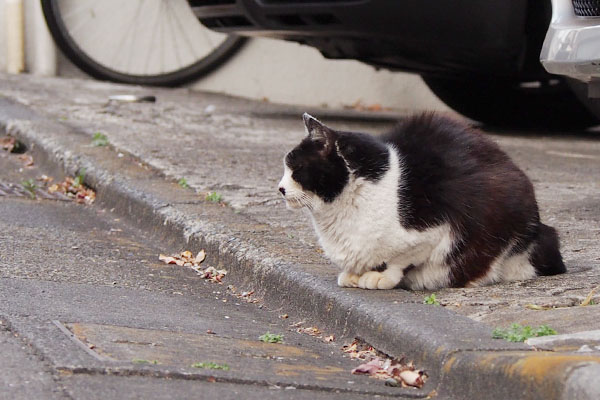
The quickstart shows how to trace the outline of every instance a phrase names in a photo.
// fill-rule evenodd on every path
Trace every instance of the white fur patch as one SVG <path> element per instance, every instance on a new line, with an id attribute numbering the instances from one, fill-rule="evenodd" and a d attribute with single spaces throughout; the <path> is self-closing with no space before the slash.
<path id="1" fill-rule="evenodd" d="M 507 246 L 505 251 L 498 257 L 494 261 L 485 276 L 477 280 L 470 282 L 468 286 L 483 286 L 499 282 L 531 279 L 536 276 L 535 269 L 529 260 L 533 244 L 525 252 L 514 255 L 508 255 L 513 245 L 512 243 Z"/>
<path id="2" fill-rule="evenodd" d="M 418 274 L 413 273 L 415 285 L 426 287 L 439 287 L 449 284 L 449 269 L 444 263 L 445 257 L 452 247 L 449 225 L 443 225 L 422 231 L 405 229 L 400 223 L 398 189 L 401 176 L 401 162 L 396 150 L 389 146 L 390 167 L 377 183 L 360 178 L 351 177 L 343 192 L 332 203 L 323 203 L 313 209 L 311 213 L 314 225 L 319 241 L 327 256 L 347 273 L 361 275 L 384 262 L 388 265 L 388 270 L 365 278 L 359 285 L 367 288 L 392 287 L 402 279 L 402 270 L 412 264 L 420 266 Z"/>

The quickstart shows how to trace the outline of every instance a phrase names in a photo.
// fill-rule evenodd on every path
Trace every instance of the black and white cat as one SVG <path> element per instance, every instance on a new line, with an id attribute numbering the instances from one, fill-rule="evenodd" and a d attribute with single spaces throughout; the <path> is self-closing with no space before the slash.
<path id="1" fill-rule="evenodd" d="M 279 189 L 289 208 L 308 208 L 320 243 L 328 257 L 343 269 L 338 278 L 338 286 L 372 289 L 390 289 L 400 285 L 414 290 L 486 285 L 495 282 L 527 279 L 540 275 L 552 275 L 565 272 L 556 231 L 541 223 L 532 183 L 498 146 L 480 132 L 451 119 L 430 112 L 405 119 L 389 133 L 381 137 L 333 130 L 307 114 L 303 116 L 308 136 L 284 157 L 284 176 L 279 183 Z"/>

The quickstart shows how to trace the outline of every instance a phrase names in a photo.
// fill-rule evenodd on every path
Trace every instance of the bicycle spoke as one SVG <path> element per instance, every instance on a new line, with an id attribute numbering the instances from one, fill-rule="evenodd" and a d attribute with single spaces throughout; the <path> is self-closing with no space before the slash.
<path id="1" fill-rule="evenodd" d="M 193 44 L 188 35 L 188 31 L 182 28 L 183 24 L 184 23 L 179 23 L 181 24 L 176 24 L 176 26 L 181 33 L 181 35 L 194 58 L 195 59 L 199 59 L 200 57 L 196 51 L 196 47 Z M 209 53 L 217 46 L 213 46 L 211 42 Z M 178 21 L 182 21 L 182 19 L 177 17 L 175 12 L 174 10 L 174 15 L 175 15 Z M 202 53 L 202 57 L 206 56 Z M 199 30 L 204 31 L 204 28 Z M 177 10 L 177 8 L 174 9 Z"/>
<path id="2" fill-rule="evenodd" d="M 159 72 L 163 74 L 165 70 L 163 60 L 164 62 L 164 58 L 162 56 L 164 53 L 164 24 L 162 18 L 160 20 L 160 25 L 159 46 L 159 53 L 160 59 L 159 57 L 160 63 L 159 62 L 160 67 Z M 158 17 L 159 19 L 161 14 L 159 9 Z M 161 10 L 162 8 L 163 3 L 161 1 Z"/>
<path id="3" fill-rule="evenodd" d="M 124 25 L 126 28 L 123 40 L 120 41 L 119 44 L 111 59 L 110 65 L 114 65 L 118 69 L 120 62 L 121 58 L 121 54 L 126 45 L 128 39 L 135 24 L 127 24 L 127 20 Z M 138 6 L 136 9 L 138 13 L 141 5 L 141 1 L 138 2 Z M 125 15 L 125 13 L 122 14 Z"/>
<path id="4" fill-rule="evenodd" d="M 138 28 L 139 27 L 137 22 L 140 16 L 140 13 L 142 4 L 142 0 L 138 0 L 138 6 L 135 13 L 133 23 L 131 24 L 133 27 L 131 45 L 130 50 L 128 53 L 127 61 L 126 66 L 126 70 L 129 70 L 131 64 L 132 58 L 134 52 L 133 50 L 135 46 L 136 42 L 136 35 Z"/>
<path id="5" fill-rule="evenodd" d="M 170 5 L 167 3 L 165 8 L 167 9 L 165 11 L 167 15 L 167 24 L 169 28 L 169 30 L 173 38 L 173 47 L 178 68 L 179 68 L 185 65 L 182 61 L 180 57 L 179 51 L 179 47 L 177 41 L 177 37 L 175 34 L 172 22 L 172 18 L 171 9 Z"/>

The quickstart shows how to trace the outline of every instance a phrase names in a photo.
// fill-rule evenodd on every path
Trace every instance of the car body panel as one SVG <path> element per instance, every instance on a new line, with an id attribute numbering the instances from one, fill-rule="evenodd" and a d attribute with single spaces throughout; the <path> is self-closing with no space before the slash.
<path id="1" fill-rule="evenodd" d="M 540 59 L 545 69 L 552 74 L 565 75 L 586 82 L 600 78 L 600 17 L 581 17 L 575 15 L 571 0 L 552 0 L 553 16 L 541 52 Z"/>

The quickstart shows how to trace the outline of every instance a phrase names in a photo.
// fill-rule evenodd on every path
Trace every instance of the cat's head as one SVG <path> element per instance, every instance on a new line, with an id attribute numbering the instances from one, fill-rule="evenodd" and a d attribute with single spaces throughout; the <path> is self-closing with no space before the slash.
<path id="1" fill-rule="evenodd" d="M 305 207 L 314 210 L 324 203 L 330 203 L 342 192 L 350 177 L 350 172 L 346 162 L 339 152 L 337 141 L 340 134 L 334 130 L 326 126 L 306 112 L 303 117 L 307 133 L 306 137 L 292 150 L 284 157 L 284 174 L 279 184 L 279 190 L 286 201 L 287 206 L 294 209 Z"/>

